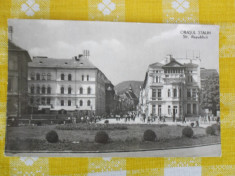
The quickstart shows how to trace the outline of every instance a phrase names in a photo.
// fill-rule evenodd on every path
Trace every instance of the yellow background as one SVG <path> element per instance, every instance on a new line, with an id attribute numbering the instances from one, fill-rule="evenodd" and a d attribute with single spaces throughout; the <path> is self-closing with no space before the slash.
<path id="1" fill-rule="evenodd" d="M 203 176 L 235 176 L 235 74 L 235 0 L 184 0 L 189 3 L 189 7 L 184 7 L 183 12 L 173 7 L 171 2 L 180 0 L 111 0 L 115 5 L 115 9 L 111 9 L 109 14 L 105 14 L 98 9 L 98 4 L 108 0 L 31 0 L 38 4 L 40 9 L 31 16 L 27 16 L 26 12 L 22 11 L 21 6 L 29 0 L 0 0 L 0 175 L 86 175 L 98 173 L 102 174 L 133 175 L 154 175 L 163 176 L 166 168 L 186 168 L 188 174 L 195 167 L 199 167 Z M 171 23 L 189 23 L 212 24 L 220 25 L 220 91 L 221 95 L 222 149 L 222 157 L 214 158 L 34 158 L 4 157 L 4 143 L 6 116 L 7 70 L 8 47 L 7 38 L 7 18 L 34 19 L 83 20 L 142 22 Z"/>

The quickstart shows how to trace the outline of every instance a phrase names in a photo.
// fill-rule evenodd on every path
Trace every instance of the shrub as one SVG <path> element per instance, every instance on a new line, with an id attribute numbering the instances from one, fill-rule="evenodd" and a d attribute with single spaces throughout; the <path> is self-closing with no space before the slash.
<path id="1" fill-rule="evenodd" d="M 46 136 L 46 140 L 51 143 L 56 143 L 60 140 L 59 139 L 58 135 L 56 131 L 51 131 L 47 133 Z"/>
<path id="2" fill-rule="evenodd" d="M 95 142 L 104 144 L 108 143 L 109 138 L 108 134 L 104 131 L 98 131 L 96 134 L 95 138 Z"/>
<path id="3" fill-rule="evenodd" d="M 206 134 L 209 135 L 215 135 L 215 130 L 211 127 L 213 126 L 208 126 L 206 129 Z"/>
<path id="4" fill-rule="evenodd" d="M 182 130 L 182 134 L 183 136 L 191 138 L 192 137 L 194 133 L 191 127 L 186 127 Z"/>
<path id="5" fill-rule="evenodd" d="M 215 136 L 216 135 L 220 135 L 220 125 L 218 124 L 214 124 L 211 126 L 214 131 Z"/>
<path id="6" fill-rule="evenodd" d="M 144 141 L 156 141 L 157 137 L 157 136 L 154 131 L 153 131 L 149 129 L 144 132 L 144 136 L 143 137 Z"/>
<path id="7" fill-rule="evenodd" d="M 105 122 L 103 123 L 108 124 L 109 122 L 109 120 L 105 120 Z"/>

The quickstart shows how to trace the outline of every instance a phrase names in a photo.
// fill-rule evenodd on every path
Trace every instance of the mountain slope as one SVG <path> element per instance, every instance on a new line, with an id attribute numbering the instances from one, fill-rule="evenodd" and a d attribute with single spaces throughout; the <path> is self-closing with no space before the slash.
<path id="1" fill-rule="evenodd" d="M 119 96 L 121 94 L 123 93 L 129 89 L 130 85 L 131 85 L 131 86 L 133 90 L 133 91 L 138 98 L 139 98 L 140 89 L 140 85 L 141 86 L 143 85 L 143 81 L 126 81 L 122 82 L 116 85 L 114 88 Z"/>

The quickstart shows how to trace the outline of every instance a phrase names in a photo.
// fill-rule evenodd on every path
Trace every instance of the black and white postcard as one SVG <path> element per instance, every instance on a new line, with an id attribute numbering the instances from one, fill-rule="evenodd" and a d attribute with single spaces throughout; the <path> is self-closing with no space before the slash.
<path id="1" fill-rule="evenodd" d="M 9 156 L 55 156 L 94 157 L 100 156 L 133 157 L 196 157 L 221 156 L 220 117 L 219 55 L 219 26 L 209 25 L 165 24 L 104 22 L 72 21 L 46 20 L 29 20 L 9 19 L 8 24 L 8 80 L 6 140 L 5 153 Z"/>

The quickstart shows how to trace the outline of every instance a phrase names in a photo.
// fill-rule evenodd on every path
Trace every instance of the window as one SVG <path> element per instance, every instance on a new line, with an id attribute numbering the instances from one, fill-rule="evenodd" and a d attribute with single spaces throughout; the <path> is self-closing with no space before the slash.
<path id="1" fill-rule="evenodd" d="M 171 115 L 171 106 L 169 104 L 168 109 L 168 115 Z"/>
<path id="2" fill-rule="evenodd" d="M 158 98 L 161 98 L 161 89 L 158 89 Z"/>
<path id="3" fill-rule="evenodd" d="M 42 105 L 45 105 L 45 99 L 44 96 L 41 100 Z"/>
<path id="4" fill-rule="evenodd" d="M 191 104 L 187 104 L 187 114 L 191 114 Z"/>
<path id="5" fill-rule="evenodd" d="M 171 91 L 172 90 L 168 89 L 168 97 L 172 96 L 171 95 Z"/>
<path id="6" fill-rule="evenodd" d="M 40 74 L 38 72 L 36 75 L 36 80 L 40 80 Z"/>
<path id="7" fill-rule="evenodd" d="M 30 99 L 30 104 L 33 105 L 34 103 L 34 98 L 32 96 Z"/>
<path id="8" fill-rule="evenodd" d="M 158 114 L 160 117 L 161 113 L 161 105 L 158 105 Z"/>
<path id="9" fill-rule="evenodd" d="M 68 89 L 68 94 L 71 94 L 72 90 L 72 88 L 70 86 Z"/>
<path id="10" fill-rule="evenodd" d="M 87 81 L 89 81 L 89 75 L 87 75 Z"/>
<path id="11" fill-rule="evenodd" d="M 191 96 L 191 90 L 189 89 L 187 89 L 187 97 L 190 98 Z"/>
<path id="12" fill-rule="evenodd" d="M 190 78 L 190 82 L 193 82 L 193 76 L 191 74 Z"/>
<path id="13" fill-rule="evenodd" d="M 152 105 L 152 114 L 155 115 L 156 113 L 156 105 Z"/>
<path id="14" fill-rule="evenodd" d="M 42 94 L 45 94 L 46 93 L 46 89 L 44 85 L 42 87 Z"/>
<path id="15" fill-rule="evenodd" d="M 181 93 L 181 88 L 179 88 L 179 96 L 180 98 L 182 94 Z"/>
<path id="16" fill-rule="evenodd" d="M 80 90 L 80 94 L 83 94 L 83 88 L 81 86 Z"/>
<path id="17" fill-rule="evenodd" d="M 41 87 L 37 86 L 37 94 L 40 94 L 40 88 Z"/>
<path id="18" fill-rule="evenodd" d="M 152 100 L 156 100 L 156 89 L 152 89 Z"/>
<path id="19" fill-rule="evenodd" d="M 47 98 L 47 105 L 50 105 L 51 103 L 51 99 L 49 98 Z"/>
<path id="20" fill-rule="evenodd" d="M 193 114 L 197 114 L 197 105 L 195 104 L 193 104 Z"/>
<path id="21" fill-rule="evenodd" d="M 61 100 L 61 106 L 64 106 L 64 100 Z"/>
<path id="22" fill-rule="evenodd" d="M 37 98 L 36 100 L 36 104 L 39 105 L 40 103 L 40 98 Z"/>
<path id="23" fill-rule="evenodd" d="M 158 76 L 156 76 L 156 83 L 160 83 L 160 77 Z"/>
<path id="24" fill-rule="evenodd" d="M 9 76 L 8 81 L 8 91 L 11 92 L 13 87 L 13 78 L 10 78 Z"/>
<path id="25" fill-rule="evenodd" d="M 51 74 L 49 72 L 47 75 L 47 80 L 51 80 Z"/>
<path id="26" fill-rule="evenodd" d="M 87 102 L 87 106 L 90 106 L 91 105 L 91 101 L 89 99 Z"/>
<path id="27" fill-rule="evenodd" d="M 82 75 L 82 81 L 84 81 L 84 75 Z"/>
<path id="28" fill-rule="evenodd" d="M 64 94 L 64 87 L 61 87 L 61 94 Z"/>
<path id="29" fill-rule="evenodd" d="M 92 88 L 88 87 L 87 92 L 87 94 L 91 94 L 91 89 Z"/>
<path id="30" fill-rule="evenodd" d="M 83 101 L 81 99 L 79 103 L 80 103 L 80 106 L 83 106 Z"/>
<path id="31" fill-rule="evenodd" d="M 31 73 L 31 77 L 30 78 L 31 80 L 35 80 L 35 74 L 33 73 Z"/>
<path id="32" fill-rule="evenodd" d="M 176 115 L 178 113 L 177 106 L 173 106 L 173 114 Z"/>
<path id="33" fill-rule="evenodd" d="M 42 80 L 46 80 L 46 74 L 44 72 L 42 75 Z"/>
<path id="34" fill-rule="evenodd" d="M 47 88 L 47 94 L 51 94 L 51 87 L 49 85 Z"/>
<path id="35" fill-rule="evenodd" d="M 196 89 L 192 89 L 192 96 L 195 101 L 196 99 L 196 93 L 197 95 Z"/>
<path id="36" fill-rule="evenodd" d="M 65 75 L 63 74 L 61 74 L 61 80 L 64 80 L 65 79 Z"/>
<path id="37" fill-rule="evenodd" d="M 34 85 L 31 85 L 30 89 L 30 93 L 33 94 L 34 94 Z"/>
<path id="38" fill-rule="evenodd" d="M 70 73 L 68 76 L 68 80 L 71 81 L 72 79 L 72 75 Z"/>
<path id="39" fill-rule="evenodd" d="M 173 90 L 173 97 L 176 98 L 177 96 L 177 89 L 175 87 Z"/>
<path id="40" fill-rule="evenodd" d="M 68 106 L 71 106 L 71 100 L 68 100 Z"/>

